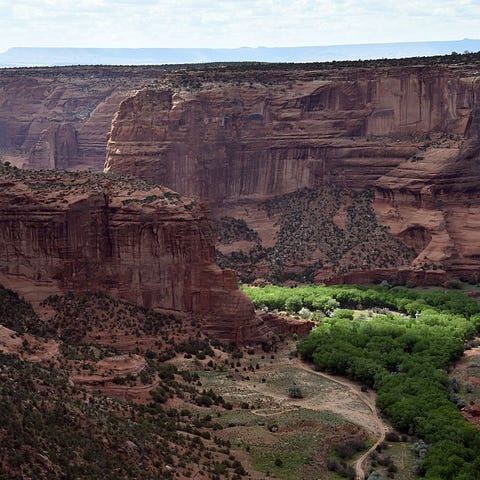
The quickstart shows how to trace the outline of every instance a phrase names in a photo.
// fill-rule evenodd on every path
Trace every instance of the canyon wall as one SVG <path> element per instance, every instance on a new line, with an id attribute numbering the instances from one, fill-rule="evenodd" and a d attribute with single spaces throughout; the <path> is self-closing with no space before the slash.
<path id="1" fill-rule="evenodd" d="M 83 169 L 101 170 L 104 164 L 106 136 L 110 127 L 112 117 L 121 101 L 129 95 L 134 89 L 142 87 L 165 73 L 161 67 L 58 67 L 52 68 L 18 69 L 0 69 L 0 157 L 19 167 L 38 168 Z"/>
<path id="2" fill-rule="evenodd" d="M 19 170 L 13 167 L 0 167 L 0 280 L 7 287 L 15 289 L 23 281 L 22 293 L 29 299 L 28 284 L 34 297 L 44 290 L 49 293 L 99 291 L 145 307 L 185 313 L 201 321 L 208 332 L 221 339 L 242 342 L 262 339 L 269 331 L 254 314 L 253 304 L 239 291 L 235 273 L 216 266 L 213 240 L 208 213 L 203 205 L 163 187 L 151 186 L 140 180 L 91 173 Z"/>
<path id="3" fill-rule="evenodd" d="M 107 148 L 106 171 L 129 173 L 166 185 L 180 192 L 210 202 L 216 219 L 217 244 L 221 263 L 237 269 L 245 279 L 268 276 L 325 281 L 365 271 L 429 270 L 430 276 L 444 282 L 446 274 L 478 278 L 480 262 L 479 214 L 480 112 L 480 65 L 464 66 L 448 65 L 317 70 L 235 72 L 229 71 L 185 73 L 153 88 L 144 88 L 122 102 L 113 120 Z"/>
<path id="4" fill-rule="evenodd" d="M 413 269 L 415 278 L 429 278 L 428 282 L 446 281 L 445 271 L 452 275 L 477 278 L 480 259 L 478 180 L 480 115 L 480 63 L 390 67 L 377 61 L 366 65 L 251 66 L 159 67 L 70 67 L 0 70 L 0 160 L 31 168 L 102 169 L 105 158 L 105 145 L 108 138 L 106 170 L 134 174 L 209 203 L 215 218 L 216 253 L 221 265 L 236 269 L 244 279 L 266 278 L 326 281 L 359 280 L 395 275 L 405 279 Z"/>

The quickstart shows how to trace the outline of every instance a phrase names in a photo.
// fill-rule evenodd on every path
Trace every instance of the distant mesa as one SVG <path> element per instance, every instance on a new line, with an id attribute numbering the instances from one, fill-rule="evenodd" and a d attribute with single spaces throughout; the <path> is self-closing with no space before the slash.
<path id="1" fill-rule="evenodd" d="M 464 39 L 455 41 L 414 42 L 340 45 L 293 47 L 260 47 L 256 48 L 246 47 L 229 49 L 225 48 L 142 48 L 138 49 L 122 48 L 48 48 L 14 47 L 0 54 L 0 67 L 18 67 L 76 65 L 144 65 L 222 62 L 317 62 L 337 60 L 350 60 L 384 58 L 397 58 L 451 54 L 451 52 L 480 51 L 480 40 Z"/>

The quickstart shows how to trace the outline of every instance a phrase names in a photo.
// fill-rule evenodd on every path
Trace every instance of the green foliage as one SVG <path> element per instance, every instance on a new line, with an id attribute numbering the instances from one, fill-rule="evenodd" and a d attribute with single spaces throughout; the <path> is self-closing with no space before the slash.
<path id="1" fill-rule="evenodd" d="M 298 312 L 299 317 L 306 320 L 310 319 L 312 315 L 312 313 L 308 308 L 304 307 L 302 307 Z"/>
<path id="2" fill-rule="evenodd" d="M 332 318 L 338 319 L 338 320 L 342 319 L 347 320 L 353 320 L 354 318 L 354 314 L 353 310 L 347 309 L 338 309 L 334 311 Z"/>
<path id="3" fill-rule="evenodd" d="M 455 385 L 449 383 L 445 368 L 462 354 L 465 340 L 472 337 L 478 330 L 480 306 L 474 301 L 458 292 L 446 291 L 422 291 L 399 288 L 329 287 L 303 287 L 291 293 L 297 296 L 308 290 L 316 288 L 332 296 L 344 307 L 354 307 L 357 303 L 368 307 L 379 306 L 402 311 L 404 315 L 392 312 L 354 321 L 350 313 L 339 310 L 319 324 L 297 347 L 302 357 L 311 360 L 322 369 L 341 374 L 375 388 L 378 392 L 377 406 L 390 418 L 396 429 L 421 437 L 424 441 L 419 447 L 419 455 L 423 460 L 421 469 L 427 479 L 463 480 L 469 478 L 480 478 L 480 431 L 464 420 L 457 408 L 450 400 L 455 398 Z"/>
<path id="4" fill-rule="evenodd" d="M 339 302 L 335 299 L 331 297 L 327 296 L 317 295 L 319 296 L 314 296 L 306 299 L 311 302 L 310 303 L 313 309 L 317 311 L 321 311 L 328 315 L 330 315 L 334 310 L 340 306 Z"/>
<path id="5" fill-rule="evenodd" d="M 410 289 L 403 287 L 386 288 L 381 286 L 375 287 L 351 286 L 326 286 L 309 285 L 293 288 L 289 288 L 270 285 L 263 287 L 255 287 L 243 286 L 243 291 L 250 297 L 257 309 L 266 306 L 270 310 L 286 310 L 286 303 L 289 298 L 296 298 L 290 302 L 297 302 L 301 298 L 302 306 L 314 311 L 320 310 L 326 313 L 330 313 L 338 307 L 350 309 L 354 309 L 360 306 L 364 308 L 381 307 L 396 310 L 411 315 L 422 312 L 422 316 L 431 314 L 436 315 L 440 312 L 459 314 L 470 318 L 468 323 L 472 328 L 472 333 L 480 324 L 480 315 L 477 302 L 458 291 L 444 290 L 433 290 L 425 291 Z M 448 319 L 444 319 L 444 323 L 448 323 Z"/>
<path id="6" fill-rule="evenodd" d="M 285 300 L 285 309 L 290 312 L 295 313 L 297 313 L 303 306 L 303 300 L 301 296 L 291 296 Z"/>

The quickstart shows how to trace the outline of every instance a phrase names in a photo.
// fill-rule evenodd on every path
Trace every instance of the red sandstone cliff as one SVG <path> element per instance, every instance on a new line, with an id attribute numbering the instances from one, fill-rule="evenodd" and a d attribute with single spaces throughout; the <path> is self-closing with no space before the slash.
<path id="1" fill-rule="evenodd" d="M 215 265 L 213 241 L 207 212 L 203 206 L 164 187 L 152 187 L 142 181 L 98 174 L 45 171 L 23 171 L 0 166 L 0 277 L 5 286 L 15 288 L 18 282 L 32 284 L 32 295 L 38 296 L 38 292 L 99 291 L 148 307 L 189 313 L 203 322 L 207 331 L 218 338 L 241 342 L 260 339 L 269 329 L 261 326 L 251 303 L 239 290 L 234 272 L 222 270 Z"/>
<path id="2" fill-rule="evenodd" d="M 153 81 L 166 72 L 161 67 L 56 67 L 51 68 L 17 69 L 0 69 L 0 155 L 14 165 L 32 168 L 91 168 L 95 170 L 101 170 L 104 164 L 106 135 L 110 127 L 112 117 L 121 101 L 129 95 L 131 91 Z"/>
<path id="3" fill-rule="evenodd" d="M 184 76 L 176 86 L 145 88 L 123 102 L 114 117 L 107 149 L 106 170 L 132 174 L 162 183 L 184 194 L 209 201 L 221 226 L 217 240 L 224 262 L 244 271 L 245 276 L 264 276 L 276 269 L 324 280 L 351 271 L 409 268 L 445 269 L 458 275 L 477 276 L 480 263 L 480 200 L 479 196 L 480 128 L 480 67 L 476 66 L 450 66 L 355 69 L 320 71 L 222 73 Z M 360 197 L 362 190 L 372 190 L 376 193 L 370 200 Z"/>
<path id="4" fill-rule="evenodd" d="M 445 269 L 458 275 L 475 276 L 479 265 L 478 139 L 480 122 L 479 93 L 479 64 L 455 65 L 322 69 L 322 65 L 285 71 L 279 67 L 241 72 L 224 68 L 189 71 L 181 69 L 168 73 L 165 67 L 84 67 L 0 70 L 0 158 L 16 164 L 39 168 L 100 169 L 103 163 L 106 137 L 114 112 L 119 110 L 111 129 L 107 167 L 115 171 L 129 172 L 163 183 L 179 192 L 210 201 L 218 225 L 217 242 L 222 264 L 237 268 L 247 279 L 282 271 L 300 278 L 326 280 L 346 274 L 365 278 L 365 272 L 376 270 L 395 271 L 401 268 Z M 357 207 L 358 192 L 371 188 L 376 194 L 370 206 Z M 147 84 L 157 85 L 132 96 L 132 92 Z"/>

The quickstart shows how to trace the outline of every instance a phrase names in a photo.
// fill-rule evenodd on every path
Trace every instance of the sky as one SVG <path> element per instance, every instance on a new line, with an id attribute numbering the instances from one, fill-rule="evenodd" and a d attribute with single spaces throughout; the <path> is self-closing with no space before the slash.
<path id="1" fill-rule="evenodd" d="M 455 40 L 480 38 L 480 0 L 238 0 L 0 0 L 0 53 L 11 47 L 96 47 L 101 48 L 118 47 L 127 48 L 196 47 L 227 48 L 267 46 L 315 46 L 345 44 L 382 43 L 413 41 Z"/>

